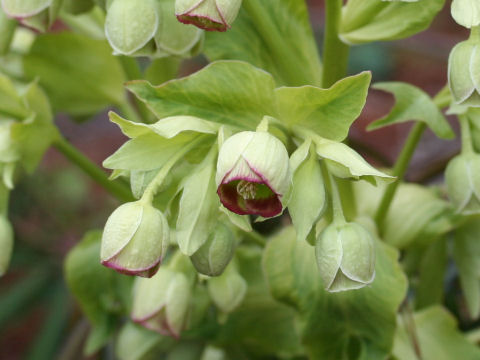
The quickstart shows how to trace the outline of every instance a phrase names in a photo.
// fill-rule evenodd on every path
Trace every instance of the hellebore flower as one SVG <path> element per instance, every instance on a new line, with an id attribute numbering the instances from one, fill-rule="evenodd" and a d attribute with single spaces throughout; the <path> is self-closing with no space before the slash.
<path id="1" fill-rule="evenodd" d="M 40 31 L 46 31 L 53 23 L 57 15 L 61 5 L 61 0 L 39 0 L 35 1 L 29 0 L 1 0 L 1 4 L 4 11 L 9 17 L 15 18 L 25 25 Z"/>
<path id="2" fill-rule="evenodd" d="M 458 212 L 462 212 L 464 214 L 476 214 L 480 213 L 480 154 L 472 153 L 462 154 L 457 156 L 450 161 L 446 169 L 445 175 L 448 195 Z"/>
<path id="3" fill-rule="evenodd" d="M 227 226 L 222 223 L 218 223 L 216 228 L 210 235 L 206 243 L 199 248 L 190 258 L 193 265 L 199 273 L 210 276 L 220 276 L 229 263 L 233 256 L 235 251 L 235 242 L 232 231 Z"/>
<path id="4" fill-rule="evenodd" d="M 178 338 L 186 323 L 190 302 L 191 292 L 191 285 L 186 276 L 182 273 L 173 271 L 162 267 L 155 276 L 150 279 L 137 279 L 134 289 L 134 296 L 131 317 L 133 321 L 149 329 L 160 333 L 164 335 L 171 336 Z"/>
<path id="5" fill-rule="evenodd" d="M 223 32 L 230 28 L 238 13 L 242 2 L 241 0 L 176 0 L 175 7 L 175 13 L 179 21 L 186 24 L 192 24 L 202 29 L 209 31 L 218 31 Z"/>
<path id="6" fill-rule="evenodd" d="M 174 0 L 113 0 L 108 9 L 105 24 L 105 30 L 106 36 L 115 54 L 121 54 L 131 56 L 147 56 L 158 58 L 173 55 L 187 57 L 196 54 L 202 42 L 202 31 L 193 27 L 188 27 L 178 23 L 174 14 Z"/>
<path id="7" fill-rule="evenodd" d="M 450 89 L 455 103 L 468 106 L 480 107 L 480 48 L 478 42 L 470 39 L 458 44 L 453 48 L 449 56 L 448 67 L 448 80 Z"/>
<path id="8" fill-rule="evenodd" d="M 231 211 L 241 215 L 252 214 L 267 217 L 272 217 L 281 213 L 283 208 L 281 201 L 282 196 L 286 193 L 291 183 L 291 175 L 289 167 L 289 159 L 287 151 L 282 142 L 267 132 L 258 132 L 244 131 L 236 134 L 227 139 L 221 148 L 218 157 L 216 178 L 217 192 L 223 205 Z"/>
<path id="9" fill-rule="evenodd" d="M 330 292 L 337 292 L 361 288 L 373 282 L 375 275 L 375 251 L 374 240 L 368 231 L 363 227 L 356 223 L 347 223 L 339 224 L 333 223 L 323 230 L 318 236 L 315 247 L 317 262 L 322 280 L 323 280 L 326 290 Z"/>
<path id="10" fill-rule="evenodd" d="M 152 277 L 157 271 L 169 241 L 169 229 L 167 221 L 164 214 L 150 204 L 140 201 L 125 203 L 115 210 L 109 217 L 105 226 L 102 238 L 101 255 L 101 263 L 105 266 L 109 267 L 120 273 L 145 277 Z"/>

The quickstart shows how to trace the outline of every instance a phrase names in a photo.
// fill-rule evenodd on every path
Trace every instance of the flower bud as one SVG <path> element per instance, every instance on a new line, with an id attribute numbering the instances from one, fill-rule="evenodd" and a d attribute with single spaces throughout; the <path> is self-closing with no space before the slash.
<path id="1" fill-rule="evenodd" d="M 469 106 L 480 107 L 480 95 L 479 93 L 480 85 L 480 55 L 479 48 L 476 40 L 467 40 L 456 45 L 452 50 L 449 57 L 448 68 L 448 74 L 449 86 L 455 103 Z"/>
<path id="2" fill-rule="evenodd" d="M 19 20 L 22 24 L 40 31 L 46 31 L 53 23 L 57 15 L 61 5 L 61 0 L 39 0 L 35 1 L 27 0 L 1 0 L 1 4 L 4 11 L 8 16 Z"/>
<path id="3" fill-rule="evenodd" d="M 245 279 L 240 274 L 236 268 L 234 263 L 231 263 L 221 276 L 210 278 L 207 283 L 208 291 L 213 302 L 222 312 L 229 313 L 235 310 L 243 301 L 247 291 L 248 285 Z"/>
<path id="4" fill-rule="evenodd" d="M 210 235 L 206 243 L 196 252 L 190 258 L 194 266 L 199 273 L 210 276 L 218 276 L 223 273 L 224 270 L 229 263 L 233 256 L 235 251 L 235 241 L 232 231 L 227 226 L 222 223 L 218 223 L 216 228 Z"/>
<path id="5" fill-rule="evenodd" d="M 448 194 L 457 211 L 466 214 L 476 214 L 480 213 L 480 155 L 475 153 L 458 155 L 450 161 L 446 169 L 445 175 Z"/>
<path id="6" fill-rule="evenodd" d="M 140 201 L 125 203 L 115 210 L 108 219 L 103 232 L 101 251 L 101 261 L 103 265 L 112 268 L 121 273 L 129 275 L 137 275 L 145 277 L 150 277 L 155 274 L 161 261 L 169 242 L 169 229 L 167 221 L 163 213 L 151 205 Z"/>
<path id="7" fill-rule="evenodd" d="M 177 22 L 174 13 L 174 0 L 145 0 L 141 1 L 131 0 L 114 0 L 108 8 L 105 26 L 106 36 L 115 53 L 133 56 L 142 56 L 161 57 L 173 55 L 180 56 L 187 56 L 194 55 L 202 38 L 201 31 L 193 27 L 185 27 Z"/>
<path id="8" fill-rule="evenodd" d="M 139 278 L 135 284 L 134 295 L 131 317 L 134 322 L 138 323 L 147 328 L 165 335 L 172 336 L 178 338 L 186 323 L 189 308 L 191 293 L 191 285 L 186 276 L 182 273 L 173 271 L 166 268 L 161 268 L 157 274 L 150 279 Z"/>
<path id="9" fill-rule="evenodd" d="M 375 275 L 375 250 L 374 241 L 370 233 L 363 227 L 356 223 L 349 223 L 337 224 L 333 223 L 323 230 L 319 235 L 315 246 L 317 262 L 322 280 L 323 280 L 326 290 L 330 292 L 336 292 L 361 288 L 373 282 Z"/>
<path id="10" fill-rule="evenodd" d="M 258 132 L 244 131 L 236 134 L 227 139 L 221 147 L 218 158 L 216 178 L 217 192 L 223 205 L 232 212 L 242 215 L 251 214 L 267 217 L 272 217 L 281 213 L 283 209 L 281 199 L 289 188 L 292 180 L 289 165 L 289 157 L 286 149 L 282 142 L 267 132 Z"/>
<path id="11" fill-rule="evenodd" d="M 8 268 L 13 248 L 13 243 L 14 237 L 12 228 L 10 224 L 7 219 L 0 215 L 0 276 L 4 275 Z"/>
<path id="12" fill-rule="evenodd" d="M 202 29 L 209 31 L 225 31 L 230 28 L 238 13 L 242 2 L 241 0 L 176 0 L 175 7 L 175 13 L 179 21 L 186 24 L 192 24 Z"/>

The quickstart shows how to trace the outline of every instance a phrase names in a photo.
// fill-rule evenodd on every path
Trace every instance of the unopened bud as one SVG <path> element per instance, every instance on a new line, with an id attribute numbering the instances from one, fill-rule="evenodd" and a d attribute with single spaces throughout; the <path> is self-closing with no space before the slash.
<path id="1" fill-rule="evenodd" d="M 466 214 L 476 214 L 480 213 L 480 154 L 472 153 L 458 155 L 450 161 L 446 169 L 445 175 L 448 194 L 457 211 Z"/>
<path id="2" fill-rule="evenodd" d="M 231 263 L 224 272 L 223 274 L 217 277 L 210 278 L 208 281 L 208 291 L 213 302 L 222 312 L 229 313 L 236 309 L 240 305 L 244 298 L 247 290 L 247 283 L 237 270 L 234 263 Z"/>
<path id="3" fill-rule="evenodd" d="M 317 262 L 322 280 L 327 291 L 332 292 L 337 292 L 361 288 L 373 282 L 375 275 L 375 248 L 374 241 L 371 235 L 365 228 L 358 224 L 354 223 L 345 223 L 339 224 L 333 223 L 323 230 L 319 235 L 315 246 Z"/>
<path id="4" fill-rule="evenodd" d="M 53 23 L 59 11 L 61 4 L 61 0 L 38 0 L 34 1 L 30 0 L 1 0 L 1 4 L 3 9 L 8 16 L 19 20 L 19 21 L 27 26 L 31 27 L 40 31 L 46 31 Z"/>
<path id="5" fill-rule="evenodd" d="M 186 323 L 189 308 L 191 293 L 191 285 L 184 274 L 167 269 L 161 268 L 157 274 L 150 279 L 141 278 L 137 279 L 134 290 L 134 297 L 131 317 L 134 322 L 138 323 L 147 328 L 165 335 L 172 336 L 178 338 Z"/>
<path id="6" fill-rule="evenodd" d="M 230 28 L 238 13 L 242 2 L 241 0 L 176 0 L 175 7 L 175 12 L 179 21 L 186 24 L 192 24 L 202 29 L 209 31 L 225 31 Z"/>
<path id="7" fill-rule="evenodd" d="M 167 221 L 162 212 L 155 208 L 150 204 L 139 201 L 127 203 L 122 205 L 113 212 L 107 221 L 103 234 L 101 252 L 101 261 L 103 265 L 112 268 L 121 273 L 146 277 L 150 277 L 155 274 L 161 261 L 169 242 L 169 229 Z"/>
<path id="8" fill-rule="evenodd" d="M 235 241 L 232 231 L 227 226 L 222 223 L 218 223 L 216 228 L 209 237 L 206 243 L 196 252 L 190 258 L 197 271 L 202 274 L 210 276 L 218 276 L 223 273 L 224 270 L 227 266 L 234 255 L 235 247 Z"/>

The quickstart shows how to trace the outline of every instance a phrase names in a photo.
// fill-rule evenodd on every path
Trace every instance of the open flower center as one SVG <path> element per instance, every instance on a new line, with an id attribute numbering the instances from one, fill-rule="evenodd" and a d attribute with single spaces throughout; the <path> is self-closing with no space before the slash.
<path id="1" fill-rule="evenodd" d="M 257 191 L 257 184 L 243 180 L 242 180 L 238 182 L 237 187 L 237 191 L 245 200 L 254 199 L 256 195 Z"/>

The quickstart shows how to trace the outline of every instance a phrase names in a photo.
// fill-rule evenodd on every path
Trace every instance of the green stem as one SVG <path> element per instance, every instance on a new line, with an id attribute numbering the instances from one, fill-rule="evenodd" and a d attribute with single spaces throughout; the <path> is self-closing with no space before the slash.
<path id="1" fill-rule="evenodd" d="M 397 177 L 396 181 L 388 185 L 376 213 L 375 218 L 377 225 L 381 228 L 397 189 L 406 172 L 407 168 L 417 146 L 426 127 L 425 123 L 421 122 L 417 122 L 410 132 L 403 148 L 396 162 L 392 172 L 393 176 Z"/>
<path id="2" fill-rule="evenodd" d="M 341 197 L 339 191 L 337 184 L 334 178 L 326 168 L 330 185 L 332 202 L 333 221 L 338 224 L 345 223 L 346 221 L 343 210 Z"/>
<path id="3" fill-rule="evenodd" d="M 141 200 L 147 203 L 151 203 L 153 199 L 159 188 L 174 165 L 185 155 L 199 144 L 204 141 L 205 137 L 201 136 L 195 140 L 191 142 L 185 146 L 166 162 L 160 170 L 155 177 L 149 184 L 145 190 Z"/>
<path id="4" fill-rule="evenodd" d="M 243 0 L 243 6 L 252 19 L 255 27 L 258 31 L 270 51 L 275 62 L 278 67 L 283 78 L 287 85 L 296 86 L 310 84 L 311 80 L 310 76 L 299 68 L 297 59 L 294 51 L 290 48 L 284 45 L 284 40 L 277 27 L 272 21 L 262 2 L 258 0 Z"/>
<path id="5" fill-rule="evenodd" d="M 411 159 L 420 140 L 423 133 L 426 128 L 426 124 L 422 122 L 417 122 L 413 127 L 410 132 L 399 156 L 394 166 L 392 173 L 393 176 L 397 177 L 397 180 L 387 186 L 375 215 L 375 221 L 381 232 L 383 224 L 398 187 L 405 174 Z M 438 108 L 442 109 L 450 104 L 450 96 L 445 96 L 445 87 L 435 96 L 434 101 Z"/>
<path id="6" fill-rule="evenodd" d="M 86 173 L 95 181 L 111 194 L 121 201 L 126 202 L 133 201 L 134 199 L 129 188 L 126 186 L 117 182 L 109 180 L 107 174 L 103 171 L 63 138 L 59 138 L 54 144 L 54 147 L 66 157 L 80 168 Z"/>
<path id="7" fill-rule="evenodd" d="M 135 107 L 132 106 L 128 98 L 124 102 L 129 105 L 119 105 L 119 107 L 125 115 L 130 117 L 133 121 L 140 122 L 149 123 L 152 115 L 148 109 L 145 104 L 135 97 L 134 97 Z M 120 56 L 119 59 L 128 80 L 134 80 L 143 79 L 144 77 L 139 66 L 138 61 L 134 58 L 129 57 L 125 56 Z M 127 110 L 126 106 L 131 107 Z M 124 111 L 128 111 L 129 115 Z"/>
<path id="8" fill-rule="evenodd" d="M 473 145 L 472 140 L 470 126 L 468 118 L 464 115 L 459 115 L 458 117 L 461 129 L 461 131 L 462 151 L 461 149 L 462 154 L 469 154 L 474 153 Z"/>
<path id="9" fill-rule="evenodd" d="M 265 247 L 267 242 L 264 236 L 253 230 L 249 232 L 242 232 L 242 233 L 247 239 L 261 247 Z"/>
<path id="10" fill-rule="evenodd" d="M 335 82 L 344 77 L 347 71 L 349 50 L 349 46 L 343 43 L 338 36 L 341 18 L 341 15 L 343 0 L 325 0 L 325 7 L 326 14 L 323 53 L 323 66 L 322 87 L 327 88 L 334 84 Z"/>

